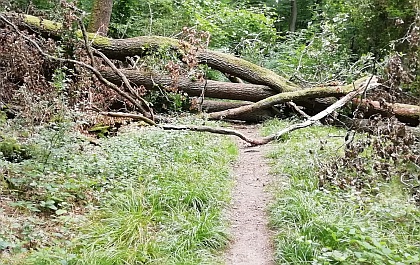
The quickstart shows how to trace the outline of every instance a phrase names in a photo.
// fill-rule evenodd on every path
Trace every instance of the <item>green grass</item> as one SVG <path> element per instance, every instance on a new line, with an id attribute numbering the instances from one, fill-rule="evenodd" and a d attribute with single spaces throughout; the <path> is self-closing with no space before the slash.
<path id="1" fill-rule="evenodd" d="M 415 205 L 399 180 L 399 176 L 394 176 L 392 181 L 379 183 L 380 190 L 373 193 L 372 190 L 342 189 L 332 186 L 319 187 L 319 168 L 332 158 L 343 155 L 343 145 L 345 132 L 332 127 L 315 127 L 295 131 L 277 143 L 269 156 L 272 163 L 272 169 L 277 177 L 277 182 L 274 201 L 270 208 L 271 224 L 276 232 L 276 260 L 278 264 L 420 264 L 420 209 Z M 272 120 L 266 123 L 263 129 L 266 134 L 288 125 L 288 122 Z"/>
<path id="2" fill-rule="evenodd" d="M 237 154 L 237 148 L 229 138 L 200 133 L 178 132 L 169 132 L 147 127 L 142 129 L 131 127 L 114 137 L 99 139 L 100 146 L 91 145 L 84 136 L 75 132 L 67 124 L 52 128 L 42 128 L 26 140 L 38 150 L 32 158 L 16 163 L 0 160 L 1 166 L 7 170 L 7 179 L 2 185 L 2 193 L 10 202 L 7 206 L 18 214 L 17 223 L 32 223 L 27 239 L 21 236 L 23 229 L 4 224 L 0 231 L 0 243 L 4 244 L 0 251 L 0 264 L 217 264 L 221 263 L 218 255 L 227 242 L 226 224 L 222 217 L 222 210 L 229 201 L 232 182 L 230 175 L 230 164 Z M 32 239 L 37 232 L 49 235 L 44 241 Z M 11 211 L 5 211 L 4 216 L 10 219 Z M 37 225 L 42 221 L 49 226 Z"/>

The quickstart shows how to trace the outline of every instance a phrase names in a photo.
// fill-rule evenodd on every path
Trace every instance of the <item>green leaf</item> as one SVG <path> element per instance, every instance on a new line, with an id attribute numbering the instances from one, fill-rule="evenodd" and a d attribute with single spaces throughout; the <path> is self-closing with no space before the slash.
<path id="1" fill-rule="evenodd" d="M 358 241 L 358 244 L 364 248 L 370 250 L 374 249 L 376 248 L 367 242 L 363 241 Z"/>
<path id="2" fill-rule="evenodd" d="M 58 215 L 66 214 L 67 212 L 67 211 L 63 209 L 59 209 L 58 211 L 57 209 L 55 213 Z"/>
<path id="3" fill-rule="evenodd" d="M 5 250 L 7 248 L 12 246 L 12 243 L 6 241 L 0 240 L 0 250 Z"/>
<path id="4" fill-rule="evenodd" d="M 333 251 L 332 252 L 332 257 L 337 261 L 344 261 L 346 260 L 348 256 L 346 254 L 336 250 L 335 250 Z"/>

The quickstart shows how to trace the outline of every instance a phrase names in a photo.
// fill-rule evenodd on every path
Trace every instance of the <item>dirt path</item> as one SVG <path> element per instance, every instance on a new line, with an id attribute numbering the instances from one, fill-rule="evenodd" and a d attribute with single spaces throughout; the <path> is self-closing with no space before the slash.
<path id="1" fill-rule="evenodd" d="M 240 142 L 240 154 L 234 170 L 235 184 L 232 203 L 228 215 L 231 225 L 230 231 L 232 238 L 230 245 L 225 257 L 226 265 L 239 265 L 243 264 L 252 265 L 271 265 L 275 264 L 273 260 L 274 254 L 271 238 L 271 234 L 268 228 L 268 220 L 266 212 L 267 205 L 271 198 L 265 188 L 270 181 L 269 168 L 264 157 L 269 148 L 268 145 L 253 147 L 248 147 L 244 142 Z M 234 129 L 238 130 L 248 135 L 258 136 L 258 129 L 256 126 L 236 126 Z"/>

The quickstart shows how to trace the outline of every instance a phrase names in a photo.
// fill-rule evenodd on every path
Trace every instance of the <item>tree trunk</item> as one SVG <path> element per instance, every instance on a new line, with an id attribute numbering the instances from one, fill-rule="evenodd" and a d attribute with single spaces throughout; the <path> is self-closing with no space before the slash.
<path id="1" fill-rule="evenodd" d="M 291 0 L 291 10 L 290 25 L 289 29 L 291 32 L 295 32 L 296 31 L 297 13 L 297 0 Z"/>
<path id="2" fill-rule="evenodd" d="M 220 71 L 223 73 L 227 73 L 234 76 L 251 83 L 264 85 L 268 86 L 278 92 L 282 92 L 295 91 L 301 89 L 297 85 L 289 81 L 270 70 L 259 66 L 247 61 L 229 54 L 226 54 L 214 51 L 207 50 L 203 50 L 198 53 L 197 57 L 200 63 L 208 65 L 212 68 Z"/>
<path id="3" fill-rule="evenodd" d="M 98 33 L 103 36 L 106 36 L 108 31 L 111 16 L 112 10 L 113 0 L 94 0 L 92 9 L 91 14 L 90 22 L 87 31 L 93 33 Z"/>
<path id="4" fill-rule="evenodd" d="M 190 96 L 200 96 L 204 92 L 205 97 L 225 99 L 252 101 L 258 101 L 276 94 L 273 90 L 266 86 L 240 83 L 234 83 L 214 81 L 210 80 L 204 81 L 196 80 L 194 81 L 188 78 L 180 77 L 176 81 L 172 80 L 170 76 L 166 76 L 162 74 L 141 72 L 137 70 L 120 70 L 131 82 L 139 86 L 143 86 L 149 90 L 163 88 L 175 88 L 178 90 L 185 92 Z M 108 80 L 118 85 L 121 84 L 121 78 L 114 72 L 110 70 L 101 70 L 101 74 Z"/>
<path id="5" fill-rule="evenodd" d="M 420 106 L 412 105 L 397 103 L 391 103 L 375 101 L 363 99 L 364 100 L 357 99 L 353 99 L 353 108 L 360 107 L 364 109 L 364 113 L 368 115 L 372 114 L 376 114 L 378 113 L 384 116 L 390 116 L 394 115 L 400 121 L 404 123 L 408 124 L 412 126 L 418 126 L 420 122 Z"/>

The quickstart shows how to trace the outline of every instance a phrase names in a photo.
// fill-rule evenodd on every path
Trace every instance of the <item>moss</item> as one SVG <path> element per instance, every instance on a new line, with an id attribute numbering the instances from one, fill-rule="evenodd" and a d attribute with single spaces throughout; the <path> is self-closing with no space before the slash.
<path id="1" fill-rule="evenodd" d="M 32 149 L 34 149 L 34 147 L 30 145 L 27 145 L 18 143 L 16 139 L 10 138 L 4 138 L 0 143 L 0 156 L 4 159 L 10 162 L 20 162 L 23 160 L 28 159 L 32 157 Z"/>
<path id="2" fill-rule="evenodd" d="M 62 24 L 57 22 L 51 21 L 52 20 L 41 19 L 37 17 L 29 15 L 24 15 L 24 19 L 23 17 L 24 22 L 28 24 L 44 30 L 52 34 L 57 34 L 62 28 Z M 99 36 L 98 34 L 94 33 L 88 33 L 88 38 L 92 41 L 95 46 L 109 46 L 111 43 L 111 39 L 103 36 Z M 82 39 L 83 37 L 82 32 L 83 31 L 79 30 L 75 33 L 78 38 Z"/>
<path id="3" fill-rule="evenodd" d="M 30 25 L 37 26 L 35 27 L 43 28 L 48 31 L 55 32 L 56 32 L 62 29 L 62 24 L 57 22 L 52 21 L 38 18 L 38 17 L 33 16 L 29 15 L 25 15 L 24 18 L 24 22 Z"/>
<path id="4" fill-rule="evenodd" d="M 87 36 L 90 41 L 92 41 L 92 44 L 95 46 L 105 47 L 106 46 L 110 46 L 111 42 L 111 39 L 107 37 L 101 36 L 95 33 L 87 33 Z M 76 36 L 79 38 L 83 38 L 82 32 L 79 29 L 76 33 Z"/>
<path id="5" fill-rule="evenodd" d="M 220 60 L 226 61 L 232 64 L 246 69 L 247 71 L 254 72 L 256 79 L 260 80 L 260 82 L 277 90 L 280 92 L 287 92 L 299 90 L 300 88 L 295 84 L 278 75 L 272 71 L 266 68 L 264 68 L 251 62 L 241 59 L 229 54 L 220 53 L 220 52 L 211 51 L 212 56 L 221 58 Z"/>
<path id="6" fill-rule="evenodd" d="M 100 138 L 102 138 L 109 134 L 109 131 L 111 127 L 112 126 L 100 124 L 96 124 L 88 130 L 89 132 L 94 133 Z"/>

